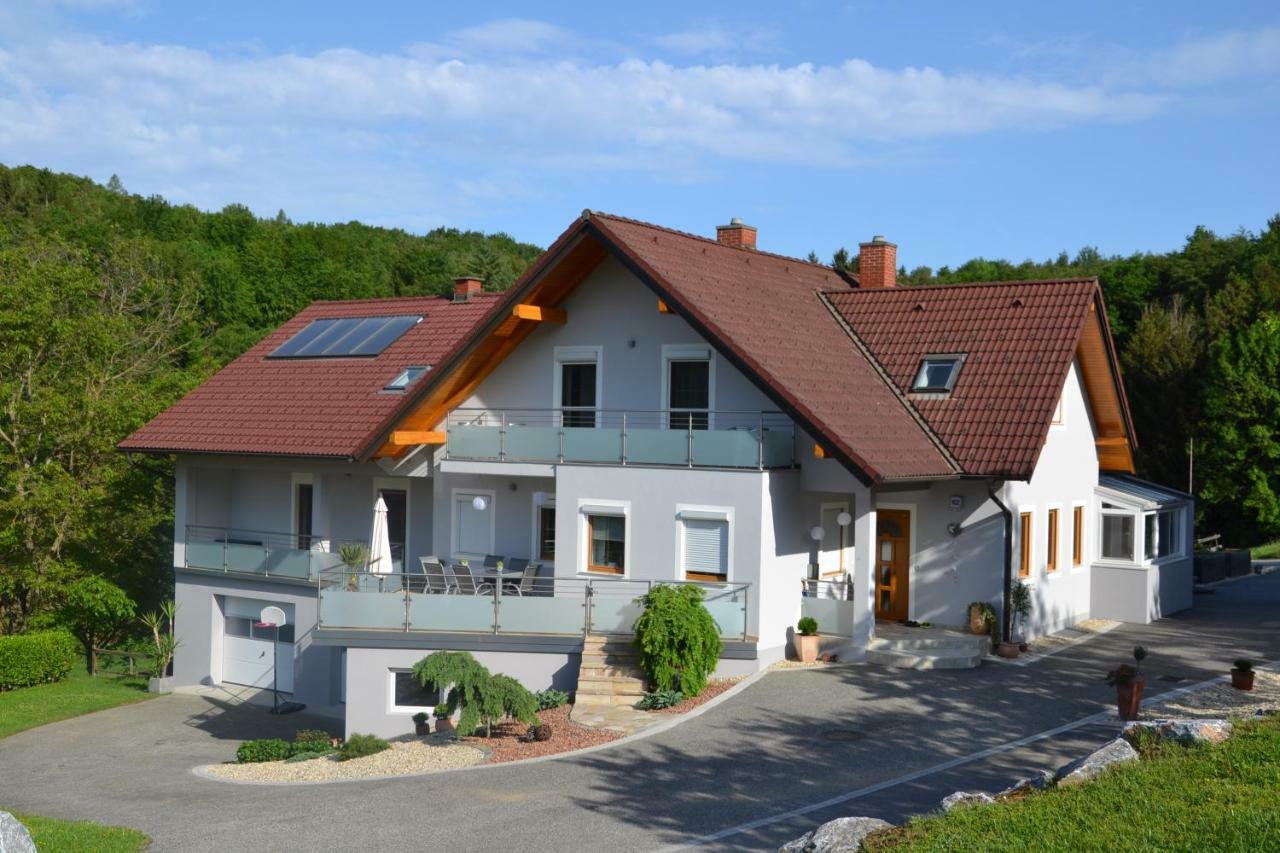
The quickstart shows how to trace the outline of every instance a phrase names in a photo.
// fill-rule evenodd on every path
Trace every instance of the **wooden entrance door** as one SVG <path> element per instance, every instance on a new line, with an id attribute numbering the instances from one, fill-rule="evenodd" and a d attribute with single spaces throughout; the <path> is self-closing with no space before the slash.
<path id="1" fill-rule="evenodd" d="M 876 559 L 875 580 L 875 615 L 877 619 L 890 620 L 905 620 L 908 615 L 909 585 L 910 510 L 879 509 L 877 513 Z"/>

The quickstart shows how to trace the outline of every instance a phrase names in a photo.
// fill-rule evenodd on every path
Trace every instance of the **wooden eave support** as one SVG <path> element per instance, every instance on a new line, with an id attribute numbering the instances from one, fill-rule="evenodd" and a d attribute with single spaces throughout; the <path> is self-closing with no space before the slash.
<path id="1" fill-rule="evenodd" d="M 669 314 L 674 312 L 672 310 L 663 300 L 659 299 L 658 302 L 658 309 L 659 313 Z"/>
<path id="2" fill-rule="evenodd" d="M 516 304 L 512 310 L 512 315 L 518 319 L 539 322 L 551 322 L 562 324 L 567 321 L 567 313 L 561 309 L 529 304 Z"/>
<path id="3" fill-rule="evenodd" d="M 423 445 L 444 445 L 446 440 L 446 433 L 442 431 L 398 430 L 392 432 L 390 444 L 399 447 Z"/>

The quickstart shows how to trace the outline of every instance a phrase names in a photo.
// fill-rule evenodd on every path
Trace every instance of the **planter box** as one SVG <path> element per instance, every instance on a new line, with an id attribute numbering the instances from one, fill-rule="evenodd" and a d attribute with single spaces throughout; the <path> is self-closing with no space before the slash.
<path id="1" fill-rule="evenodd" d="M 168 694 L 173 692 L 174 684 L 174 680 L 172 676 L 160 678 L 153 677 L 149 679 L 148 687 L 149 693 L 162 694 Z"/>

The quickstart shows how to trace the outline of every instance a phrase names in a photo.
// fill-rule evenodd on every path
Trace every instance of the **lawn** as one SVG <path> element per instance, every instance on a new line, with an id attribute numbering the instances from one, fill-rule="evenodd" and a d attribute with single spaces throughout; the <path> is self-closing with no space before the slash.
<path id="1" fill-rule="evenodd" d="M 94 853 L 133 853 L 147 848 L 150 843 L 149 837 L 136 830 L 123 827 L 110 827 L 88 822 L 68 821 L 45 817 L 22 814 L 15 814 L 19 821 L 26 826 L 41 853 L 52 853 L 90 851 Z"/>
<path id="2" fill-rule="evenodd" d="M 77 667 L 64 681 L 0 692 L 0 738 L 44 724 L 150 698 L 145 679 L 137 677 L 120 677 L 102 674 L 93 678 Z"/>
<path id="3" fill-rule="evenodd" d="M 1251 558 L 1255 560 L 1266 559 L 1275 559 L 1280 558 L 1280 539 L 1272 542 L 1256 546 L 1250 548 L 1251 554 Z"/>
<path id="4" fill-rule="evenodd" d="M 1029 795 L 1015 802 L 958 809 L 946 815 L 918 818 L 904 827 L 875 836 L 863 843 L 871 851 L 1055 851 L 1202 850 L 1253 851 L 1280 849 L 1280 717 L 1240 724 L 1234 737 L 1220 745 L 1192 748 L 1163 744 L 1137 763 L 1116 767 L 1095 783 Z"/>

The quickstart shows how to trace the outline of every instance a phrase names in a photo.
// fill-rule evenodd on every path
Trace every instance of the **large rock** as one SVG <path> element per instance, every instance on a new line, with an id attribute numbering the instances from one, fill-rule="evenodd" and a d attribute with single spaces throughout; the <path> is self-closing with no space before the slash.
<path id="1" fill-rule="evenodd" d="M 0 853 L 37 853 L 37 849 L 27 829 L 11 814 L 0 810 Z"/>
<path id="2" fill-rule="evenodd" d="M 981 792 L 956 791 L 942 800 L 941 805 L 942 812 L 949 812 L 956 808 L 964 806 L 990 804 L 996 802 L 991 795 Z"/>
<path id="3" fill-rule="evenodd" d="M 997 794 L 997 798 L 1002 798 L 1030 791 L 1043 790 L 1052 786 L 1056 777 L 1053 771 L 1041 770 L 1035 774 L 1021 779 Z"/>
<path id="4" fill-rule="evenodd" d="M 781 847 L 778 853 L 857 853 L 864 838 L 874 832 L 893 827 L 887 822 L 879 819 L 867 817 L 846 817 L 830 821 Z"/>
<path id="5" fill-rule="evenodd" d="M 1121 735 L 1129 742 L 1134 744 L 1140 736 L 1139 732 L 1148 732 L 1154 737 L 1164 740 L 1173 740 L 1184 744 L 1209 743 L 1218 743 L 1230 737 L 1233 731 L 1233 725 L 1230 721 L 1222 719 L 1206 719 L 1184 720 L 1161 719 L 1148 721 L 1137 721 L 1126 724 Z"/>
<path id="6" fill-rule="evenodd" d="M 1130 743 L 1122 738 L 1117 738 L 1091 754 L 1059 769 L 1056 779 L 1059 786 L 1075 785 L 1096 779 L 1108 768 L 1114 765 L 1138 760 L 1139 756 Z"/>

